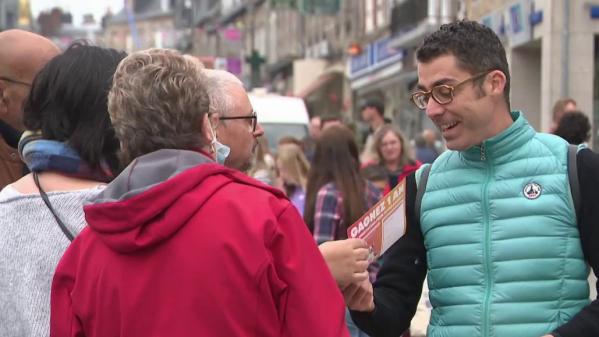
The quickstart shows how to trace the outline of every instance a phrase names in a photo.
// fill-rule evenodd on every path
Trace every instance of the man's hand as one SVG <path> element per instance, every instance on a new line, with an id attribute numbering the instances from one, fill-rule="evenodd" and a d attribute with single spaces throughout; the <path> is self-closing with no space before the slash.
<path id="1" fill-rule="evenodd" d="M 346 305 L 352 310 L 367 312 L 371 312 L 375 309 L 374 302 L 373 293 L 373 289 L 372 285 L 368 279 L 367 279 L 357 284 L 351 284 L 344 289 L 343 293 Z"/>
<path id="2" fill-rule="evenodd" d="M 542 336 L 543 337 L 555 337 L 552 335 L 548 335 L 550 334 Z"/>
<path id="3" fill-rule="evenodd" d="M 326 242 L 320 245 L 319 248 L 335 280 L 342 290 L 352 283 L 358 283 L 364 280 L 368 280 L 368 273 L 367 269 L 369 262 L 367 261 L 369 253 L 366 242 L 364 240 L 352 238 L 344 240 Z"/>

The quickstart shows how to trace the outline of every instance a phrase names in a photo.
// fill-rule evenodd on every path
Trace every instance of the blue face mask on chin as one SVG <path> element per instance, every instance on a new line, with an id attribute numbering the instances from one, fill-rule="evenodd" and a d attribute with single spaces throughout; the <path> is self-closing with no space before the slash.
<path id="1" fill-rule="evenodd" d="M 210 118 L 208 118 L 208 120 L 212 136 L 212 139 L 211 143 L 212 149 L 215 154 L 215 158 L 217 163 L 223 165 L 224 165 L 226 159 L 229 155 L 231 150 L 230 147 L 219 142 L 216 138 L 216 134 L 210 120 Z"/>
<path id="2" fill-rule="evenodd" d="M 227 146 L 219 142 L 214 139 L 212 142 L 212 145 L 214 149 L 216 156 L 216 162 L 222 165 L 224 165 L 226 158 L 229 156 L 230 152 L 230 147 Z"/>

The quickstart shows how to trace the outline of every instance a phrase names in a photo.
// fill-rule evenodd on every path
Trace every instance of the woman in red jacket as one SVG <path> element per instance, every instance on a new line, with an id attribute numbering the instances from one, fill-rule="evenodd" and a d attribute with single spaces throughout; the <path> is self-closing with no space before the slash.
<path id="1" fill-rule="evenodd" d="M 380 165 L 386 170 L 388 177 L 388 183 L 383 192 L 385 194 L 395 187 L 398 183 L 408 175 L 416 170 L 421 166 L 420 162 L 412 158 L 409 144 L 398 129 L 392 125 L 385 125 L 377 131 L 374 137 L 374 146 L 379 159 L 378 162 L 372 163 L 370 165 Z M 364 166 L 369 166 L 367 162 Z"/>
<path id="2" fill-rule="evenodd" d="M 297 211 L 281 191 L 254 180 L 243 173 L 220 164 L 230 157 L 243 166 L 255 145 L 250 142 L 262 132 L 241 82 L 230 82 L 213 92 L 219 83 L 196 60 L 165 49 L 151 49 L 133 53 L 119 64 L 108 97 L 108 109 L 120 147 L 120 158 L 125 169 L 85 206 L 85 219 L 88 225 L 66 251 L 56 269 L 51 292 L 51 337 L 197 337 L 349 337 L 345 324 L 343 298 L 321 254 Z M 231 102 L 228 109 L 210 116 L 210 110 L 219 99 Z M 221 144 L 226 138 L 230 145 Z"/>

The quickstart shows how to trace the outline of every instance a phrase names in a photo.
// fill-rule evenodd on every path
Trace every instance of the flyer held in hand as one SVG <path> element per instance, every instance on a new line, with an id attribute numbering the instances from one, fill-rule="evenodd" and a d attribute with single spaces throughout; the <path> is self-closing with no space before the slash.
<path id="1" fill-rule="evenodd" d="M 360 238 L 365 240 L 369 245 L 371 253 L 369 260 L 371 261 L 379 257 L 398 240 L 405 234 L 406 230 L 405 192 L 406 188 L 405 178 L 392 190 L 362 216 L 361 218 L 348 228 L 347 233 L 348 238 Z"/>

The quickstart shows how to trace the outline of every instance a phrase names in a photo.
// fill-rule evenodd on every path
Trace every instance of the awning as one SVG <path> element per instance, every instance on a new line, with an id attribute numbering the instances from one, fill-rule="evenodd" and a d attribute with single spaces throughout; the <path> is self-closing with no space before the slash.
<path id="1" fill-rule="evenodd" d="M 337 73 L 331 72 L 333 73 L 326 73 L 320 76 L 314 81 L 309 85 L 298 93 L 296 96 L 298 97 L 305 98 L 309 96 L 320 88 L 322 87 L 331 81 Z"/>

